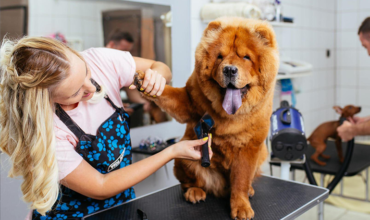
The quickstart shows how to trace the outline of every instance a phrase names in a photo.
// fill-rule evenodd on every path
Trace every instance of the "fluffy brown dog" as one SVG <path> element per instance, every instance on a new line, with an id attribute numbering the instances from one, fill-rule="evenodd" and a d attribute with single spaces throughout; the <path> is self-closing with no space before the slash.
<path id="1" fill-rule="evenodd" d="M 344 161 L 342 150 L 342 141 L 340 137 L 337 132 L 337 129 L 340 125 L 340 119 L 343 118 L 347 119 L 352 117 L 361 111 L 361 107 L 350 105 L 346 105 L 343 109 L 338 106 L 334 106 L 333 108 L 337 113 L 341 115 L 339 121 L 332 121 L 326 122 L 320 125 L 315 129 L 307 140 L 309 141 L 311 146 L 312 146 L 316 149 L 315 153 L 311 157 L 311 159 L 318 164 L 325 167 L 326 163 L 319 160 L 319 156 L 325 159 L 330 159 L 330 156 L 323 154 L 326 148 L 326 141 L 329 137 L 334 138 L 338 154 L 339 159 L 341 163 Z"/>
<path id="2" fill-rule="evenodd" d="M 209 168 L 202 167 L 200 161 L 194 161 L 176 158 L 174 170 L 175 175 L 181 183 L 187 201 L 195 203 L 206 199 L 206 193 L 211 193 L 217 196 L 231 196 L 231 219 L 250 219 L 254 217 L 254 212 L 249 201 L 249 197 L 254 195 L 252 184 L 254 178 L 258 175 L 260 166 L 267 157 L 267 149 L 264 142 L 268 134 L 270 117 L 272 112 L 272 101 L 276 75 L 279 63 L 277 45 L 274 33 L 270 25 L 266 22 L 240 18 L 221 18 L 210 23 L 204 32 L 200 43 L 197 48 L 195 68 L 184 88 L 174 88 L 166 85 L 163 93 L 160 97 L 152 99 L 179 122 L 188 124 L 182 140 L 190 140 L 197 139 L 194 128 L 203 115 L 207 113 L 214 119 L 215 123 L 211 132 L 213 136 L 212 141 L 213 157 Z M 136 81 L 144 77 L 140 76 Z"/>

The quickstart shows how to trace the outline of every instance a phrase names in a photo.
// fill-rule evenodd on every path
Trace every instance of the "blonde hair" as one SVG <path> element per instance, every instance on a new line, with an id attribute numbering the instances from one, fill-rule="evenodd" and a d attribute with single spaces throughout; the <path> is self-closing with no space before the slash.
<path id="1" fill-rule="evenodd" d="M 0 66 L 1 70 L 0 81 L 0 149 L 11 157 L 12 166 L 8 177 L 23 176 L 23 182 L 21 186 L 24 201 L 31 203 L 31 208 L 36 210 L 43 215 L 52 208 L 57 199 L 59 191 L 58 170 L 55 152 L 55 139 L 53 119 L 54 109 L 54 104 L 51 100 L 53 89 L 68 76 L 70 64 L 66 54 L 68 49 L 82 59 L 80 55 L 59 41 L 42 37 L 24 37 L 17 41 L 4 39 L 0 51 Z"/>

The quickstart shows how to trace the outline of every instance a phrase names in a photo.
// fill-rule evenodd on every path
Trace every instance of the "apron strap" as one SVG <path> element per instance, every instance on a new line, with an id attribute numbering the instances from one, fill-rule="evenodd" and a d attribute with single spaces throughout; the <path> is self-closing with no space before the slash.
<path id="1" fill-rule="evenodd" d="M 96 91 L 99 92 L 101 91 L 101 86 L 92 78 L 90 79 L 92 83 L 96 88 Z M 117 110 L 121 109 L 115 105 L 106 93 L 104 97 L 108 102 L 109 100 L 109 102 L 112 106 L 113 107 Z"/>
<path id="2" fill-rule="evenodd" d="M 55 113 L 66 126 L 75 134 L 78 139 L 80 139 L 81 136 L 86 134 L 70 117 L 62 108 L 59 104 L 56 104 L 56 109 Z M 122 108 L 117 107 L 109 97 L 107 94 L 103 97 L 115 108 L 115 110 L 120 112 L 120 109 Z M 99 93 L 101 89 L 101 88 L 99 84 L 94 80 L 91 78 L 92 85 L 93 84 L 96 88 Z"/>
<path id="3" fill-rule="evenodd" d="M 56 109 L 55 113 L 66 126 L 75 134 L 78 139 L 83 135 L 85 135 L 85 133 L 70 117 L 62 108 L 59 104 L 56 104 Z"/>
<path id="4" fill-rule="evenodd" d="M 112 100 L 111 100 L 107 94 L 103 97 L 113 106 L 111 107 L 113 107 L 117 110 L 121 109 L 115 105 Z"/>

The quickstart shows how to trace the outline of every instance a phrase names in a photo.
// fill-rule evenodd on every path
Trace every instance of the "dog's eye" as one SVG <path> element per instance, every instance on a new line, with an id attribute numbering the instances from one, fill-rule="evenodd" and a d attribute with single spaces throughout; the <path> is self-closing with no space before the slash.
<path id="1" fill-rule="evenodd" d="M 243 59 L 250 60 L 251 60 L 249 56 L 247 55 L 243 57 L 245 58 Z"/>
<path id="2" fill-rule="evenodd" d="M 218 59 L 222 59 L 223 58 L 222 55 L 220 55 L 216 58 Z"/>

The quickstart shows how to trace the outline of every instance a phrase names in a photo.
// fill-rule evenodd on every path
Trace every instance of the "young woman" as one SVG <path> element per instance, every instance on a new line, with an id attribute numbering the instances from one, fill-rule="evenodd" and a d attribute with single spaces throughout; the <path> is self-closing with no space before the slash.
<path id="1" fill-rule="evenodd" d="M 24 180 L 21 187 L 25 201 L 31 203 L 32 212 L 29 217 L 33 219 L 79 219 L 84 216 L 122 203 L 135 197 L 133 186 L 153 173 L 173 158 L 185 158 L 198 161 L 201 157 L 199 147 L 208 140 L 182 141 L 151 157 L 131 165 L 131 143 L 129 129 L 129 117 L 123 108 L 119 90 L 123 87 L 135 88 L 132 84 L 134 72 L 142 69 L 146 74 L 141 90 L 152 96 L 160 96 L 167 81 L 171 79 L 171 73 L 168 67 L 162 63 L 134 57 L 127 52 L 103 48 L 92 48 L 80 53 L 53 39 L 37 37 L 26 37 L 16 41 L 4 40 L 1 48 L 0 61 L 1 66 L 0 105 L 0 149 L 11 157 L 12 165 L 10 177 L 22 175 Z"/>

